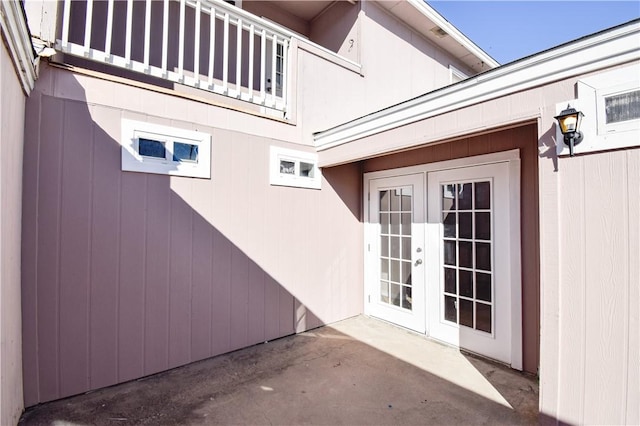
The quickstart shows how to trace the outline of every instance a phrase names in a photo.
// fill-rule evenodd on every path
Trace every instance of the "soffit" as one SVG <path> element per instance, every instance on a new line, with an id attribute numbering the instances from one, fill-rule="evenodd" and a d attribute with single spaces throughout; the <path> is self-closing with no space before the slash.
<path id="1" fill-rule="evenodd" d="M 313 1 L 305 0 L 271 0 L 270 3 L 305 21 L 309 22 L 311 21 L 328 7 L 336 1 L 334 0 Z"/>
<path id="2" fill-rule="evenodd" d="M 482 72 L 500 65 L 470 40 L 468 39 L 433 9 L 427 5 L 405 0 L 383 0 L 377 2 L 380 6 L 435 44 L 452 55 L 477 73 Z M 445 36 L 433 30 L 440 28 L 446 32 Z"/>

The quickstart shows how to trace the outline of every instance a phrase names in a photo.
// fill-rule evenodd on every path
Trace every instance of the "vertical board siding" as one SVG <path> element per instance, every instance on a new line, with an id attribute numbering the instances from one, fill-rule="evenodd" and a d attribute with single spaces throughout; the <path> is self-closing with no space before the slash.
<path id="1" fill-rule="evenodd" d="M 25 265 L 32 261 L 35 271 L 25 284 L 24 297 L 25 363 L 25 401 L 31 405 L 130 380 L 350 316 L 361 312 L 361 269 L 360 264 L 361 227 L 358 215 L 359 185 L 342 187 L 340 196 L 329 183 L 321 191 L 269 186 L 269 146 L 278 142 L 271 139 L 200 126 L 196 129 L 212 134 L 212 179 L 192 179 L 120 171 L 120 119 L 129 118 L 194 130 L 195 124 L 37 93 L 27 101 L 31 110 L 41 111 L 37 132 L 28 132 L 26 151 L 39 153 L 46 161 L 30 158 L 24 168 L 25 182 L 31 182 L 25 199 L 37 196 L 37 202 L 25 202 L 24 220 L 37 230 L 22 248 L 29 249 Z M 357 164 L 340 168 L 348 181 L 359 182 L 360 171 Z M 124 86 L 104 83 L 117 98 L 131 96 Z M 206 116 L 206 105 L 187 104 L 197 115 Z M 70 78 L 64 87 L 76 94 L 80 90 Z M 342 242 L 334 238 L 334 230 L 348 239 Z M 317 221 L 317 229 L 309 229 L 310 221 Z"/>
<path id="2" fill-rule="evenodd" d="M 523 365 L 525 371 L 537 373 L 539 362 L 540 293 L 539 234 L 538 199 L 537 130 L 535 125 L 525 125 L 521 127 L 466 138 L 451 142 L 434 145 L 368 160 L 364 162 L 364 172 L 369 172 L 409 166 L 514 149 L 520 149 L 521 165 L 521 256 L 522 265 Z"/>
<path id="3" fill-rule="evenodd" d="M 35 300 L 24 300 L 36 304 L 36 318 L 25 318 L 36 321 L 36 334 L 38 341 L 36 349 L 38 363 L 33 368 L 38 370 L 38 394 L 35 402 L 54 399 L 60 395 L 59 374 L 59 259 L 60 203 L 62 191 L 61 185 L 62 165 L 62 149 L 65 102 L 56 99 L 42 96 L 40 127 L 47 129 L 46 135 L 41 136 L 40 149 L 40 157 L 48 160 L 39 162 L 38 185 L 38 205 L 35 214 L 37 222 L 36 226 L 38 238 L 36 260 L 37 277 Z M 23 369 L 28 370 L 30 366 L 24 364 Z M 39 215 L 38 212 L 47 212 Z"/>
<path id="4" fill-rule="evenodd" d="M 121 154 L 119 148 L 110 142 L 108 134 L 101 131 L 94 131 L 92 168 L 93 172 L 92 187 L 91 243 L 90 288 L 90 326 L 89 330 L 90 344 L 90 384 L 91 388 L 108 386 L 117 383 L 117 332 L 113 325 L 117 323 L 117 288 L 111 284 L 118 281 L 119 225 L 120 197 L 120 173 L 109 165 L 119 160 Z M 104 113 L 109 114 L 111 123 L 120 119 L 119 112 L 110 110 Z"/>
<path id="5" fill-rule="evenodd" d="M 583 250 L 585 258 L 585 287 L 586 295 L 584 304 L 585 314 L 584 320 L 585 334 L 585 356 L 584 421 L 588 423 L 623 423 L 626 415 L 620 403 L 625 400 L 625 380 L 629 367 L 626 358 L 629 342 L 626 328 L 628 323 L 629 259 L 628 223 L 627 176 L 627 159 L 624 151 L 584 157 L 585 176 L 584 180 L 585 206 L 583 213 L 585 246 Z M 637 358 L 634 366 L 638 368 Z"/>
<path id="6" fill-rule="evenodd" d="M 545 414 L 545 422 L 558 422 L 573 424 L 637 424 L 639 416 L 640 385 L 639 350 L 640 330 L 638 318 L 640 270 L 638 216 L 640 212 L 640 148 L 558 158 L 558 168 L 555 172 L 547 165 L 542 169 L 545 174 L 558 173 L 557 206 L 543 213 L 558 222 L 558 235 L 546 235 L 549 245 L 557 241 L 559 268 L 557 322 L 546 326 L 552 330 L 557 329 L 557 351 L 546 357 L 546 363 L 552 363 L 557 369 L 556 381 L 549 371 L 543 389 L 551 389 L 553 394 L 541 400 L 541 412 Z"/>

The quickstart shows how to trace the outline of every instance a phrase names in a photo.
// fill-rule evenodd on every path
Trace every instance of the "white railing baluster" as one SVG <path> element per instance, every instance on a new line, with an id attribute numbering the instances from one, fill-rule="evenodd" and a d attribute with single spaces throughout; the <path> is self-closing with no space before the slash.
<path id="1" fill-rule="evenodd" d="M 185 0 L 180 0 L 180 5 L 179 28 L 179 46 L 178 69 L 178 73 L 180 81 L 184 81 L 184 37 L 185 15 Z"/>
<path id="2" fill-rule="evenodd" d="M 251 23 L 249 33 L 249 53 L 248 76 L 248 90 L 250 99 L 253 99 L 253 93 L 254 63 L 254 44 L 255 28 L 254 24 Z"/>
<path id="3" fill-rule="evenodd" d="M 63 17 L 62 38 L 61 43 L 63 48 L 66 48 L 68 43 L 69 28 L 70 22 L 70 14 L 71 0 L 65 0 L 63 10 Z"/>
<path id="4" fill-rule="evenodd" d="M 85 27 L 84 42 L 84 46 L 85 54 L 88 54 L 90 49 L 91 35 L 92 22 L 93 12 L 93 0 L 87 0 L 86 3 Z"/>
<path id="5" fill-rule="evenodd" d="M 262 29 L 261 36 L 261 53 L 260 58 L 261 56 L 260 75 L 260 90 L 261 102 L 265 102 L 266 98 L 266 33 L 265 29 Z"/>
<path id="6" fill-rule="evenodd" d="M 282 74 L 282 78 L 281 82 L 282 86 L 282 98 L 285 105 L 287 104 L 288 78 L 288 59 L 289 43 L 285 40 L 282 45 L 283 45 L 283 57 Z"/>
<path id="7" fill-rule="evenodd" d="M 272 34 L 272 58 L 271 89 L 272 101 L 275 105 L 276 89 L 276 76 L 277 54 L 277 38 L 276 34 Z"/>
<path id="8" fill-rule="evenodd" d="M 133 0 L 127 0 L 127 6 L 126 29 L 125 54 L 125 59 L 127 66 L 129 66 L 131 58 L 132 31 L 132 20 L 133 4 Z"/>
<path id="9" fill-rule="evenodd" d="M 228 76 L 229 54 L 229 14 L 225 11 L 224 20 L 224 24 L 223 47 L 223 90 L 225 94 L 228 92 Z"/>
<path id="10" fill-rule="evenodd" d="M 163 11 L 163 20 L 162 51 L 162 62 L 161 67 L 163 75 L 166 75 L 167 71 L 168 53 L 168 34 L 169 12 L 169 0 L 164 0 Z"/>
<path id="11" fill-rule="evenodd" d="M 110 57 L 112 37 L 113 28 L 114 0 L 108 0 L 107 17 L 107 21 L 105 39 L 105 54 L 108 62 Z"/>
<path id="12" fill-rule="evenodd" d="M 194 46 L 194 70 L 195 84 L 198 88 L 200 84 L 200 74 L 199 70 L 200 54 L 200 30 L 201 8 L 201 4 L 200 0 L 197 0 L 196 5 L 195 17 Z"/>
<path id="13" fill-rule="evenodd" d="M 209 90 L 213 90 L 213 81 L 215 61 L 215 39 L 216 17 L 216 12 L 214 7 L 212 5 L 210 15 L 210 42 L 209 61 L 208 86 Z"/>
<path id="14" fill-rule="evenodd" d="M 150 37 L 151 15 L 151 0 L 146 0 L 145 11 L 145 24 L 144 47 L 144 63 L 146 69 L 149 65 L 150 47 Z"/>
<path id="15" fill-rule="evenodd" d="M 237 34 L 236 39 L 237 37 L 236 50 L 236 96 L 240 98 L 241 90 L 241 78 L 242 56 L 242 34 L 243 30 L 242 25 L 242 20 L 238 18 L 237 23 Z"/>

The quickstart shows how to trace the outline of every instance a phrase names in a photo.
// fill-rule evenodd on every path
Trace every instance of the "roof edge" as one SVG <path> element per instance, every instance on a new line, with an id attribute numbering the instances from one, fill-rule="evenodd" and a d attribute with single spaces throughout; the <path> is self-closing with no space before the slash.
<path id="1" fill-rule="evenodd" d="M 477 58 L 492 68 L 500 67 L 500 63 L 493 58 L 475 43 L 461 32 L 442 15 L 425 1 L 427 0 L 407 0 L 407 2 L 433 22 Z"/>
<path id="2" fill-rule="evenodd" d="M 0 28 L 2 36 L 5 41 L 24 92 L 27 96 L 33 90 L 37 76 L 35 62 L 36 56 L 34 52 L 30 34 L 21 2 L 17 0 L 10 0 L 8 1 L 0 1 Z"/>

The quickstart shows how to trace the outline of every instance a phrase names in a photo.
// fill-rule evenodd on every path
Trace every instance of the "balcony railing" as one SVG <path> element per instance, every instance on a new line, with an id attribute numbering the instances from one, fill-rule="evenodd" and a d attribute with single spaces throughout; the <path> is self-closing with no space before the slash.
<path id="1" fill-rule="evenodd" d="M 61 37 L 56 46 L 62 52 L 216 93 L 287 112 L 288 80 L 287 70 L 291 37 L 286 30 L 219 0 L 176 0 L 78 1 L 64 0 Z"/>

